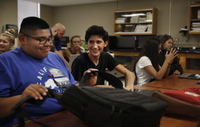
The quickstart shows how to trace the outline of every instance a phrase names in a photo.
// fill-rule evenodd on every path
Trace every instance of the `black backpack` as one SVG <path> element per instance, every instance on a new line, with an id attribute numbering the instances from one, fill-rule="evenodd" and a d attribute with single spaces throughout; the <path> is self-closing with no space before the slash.
<path id="1" fill-rule="evenodd" d="M 114 89 L 110 88 L 104 88 L 85 86 L 84 82 L 89 77 L 85 76 L 80 83 L 80 86 L 73 85 L 67 88 L 63 94 L 64 95 L 58 95 L 55 91 L 49 90 L 48 94 L 57 99 L 62 106 L 81 119 L 91 125 L 95 127 L 159 127 L 161 118 L 164 114 L 165 110 L 167 107 L 167 103 L 152 97 L 141 94 L 136 93 L 117 88 Z M 115 77 L 111 75 L 112 78 L 108 78 L 110 74 L 103 72 L 98 72 L 98 75 L 105 78 L 105 77 L 112 80 L 110 83 L 111 84 L 121 88 L 122 84 L 120 80 Z M 13 106 L 13 110 L 19 109 L 20 105 L 25 102 L 21 102 L 18 106 Z M 113 80 L 116 84 L 113 84 Z M 23 124 L 23 121 L 20 123 Z"/>

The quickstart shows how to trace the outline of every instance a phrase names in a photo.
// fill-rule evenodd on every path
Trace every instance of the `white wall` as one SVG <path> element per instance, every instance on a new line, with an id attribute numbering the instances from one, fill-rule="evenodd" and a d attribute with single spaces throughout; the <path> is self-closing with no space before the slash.
<path id="1" fill-rule="evenodd" d="M 32 16 L 40 17 L 40 5 L 38 5 L 38 3 L 21 0 L 18 0 L 18 13 L 17 11 L 18 15 L 18 30 L 20 30 L 20 25 L 22 21 L 25 17 Z M 16 42 L 14 47 L 17 47 L 19 44 L 16 38 Z"/>

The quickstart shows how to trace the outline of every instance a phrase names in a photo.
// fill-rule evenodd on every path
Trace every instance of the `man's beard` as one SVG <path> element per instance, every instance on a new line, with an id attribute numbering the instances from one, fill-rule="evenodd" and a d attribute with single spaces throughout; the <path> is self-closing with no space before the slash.
<path id="1" fill-rule="evenodd" d="M 58 38 L 58 33 L 57 33 L 54 38 L 54 40 L 59 41 L 60 41 L 59 36 Z"/>

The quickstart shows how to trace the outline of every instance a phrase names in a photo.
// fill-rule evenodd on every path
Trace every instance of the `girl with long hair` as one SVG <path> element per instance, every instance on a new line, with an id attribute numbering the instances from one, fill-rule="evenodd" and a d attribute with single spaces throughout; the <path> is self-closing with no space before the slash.
<path id="1" fill-rule="evenodd" d="M 170 35 L 164 34 L 166 35 L 162 35 L 160 38 L 161 42 L 161 51 L 159 55 L 159 65 L 162 66 L 165 60 L 165 55 L 167 51 L 170 51 L 173 45 L 173 39 Z M 183 70 L 179 62 L 179 58 L 177 57 L 175 57 L 170 67 L 170 70 L 169 75 L 179 75 L 183 73 Z"/>
<path id="2" fill-rule="evenodd" d="M 171 49 L 168 54 L 168 52 L 166 52 L 165 56 L 165 60 L 162 67 L 160 66 L 159 65 L 159 54 L 161 51 L 161 41 L 156 37 L 150 37 L 145 43 L 136 61 L 134 66 L 134 70 L 136 74 L 137 78 L 137 85 L 142 85 L 147 83 L 152 79 L 161 80 L 163 77 L 168 75 L 170 69 L 171 63 L 173 60 L 177 55 L 177 51 L 175 49 Z"/>

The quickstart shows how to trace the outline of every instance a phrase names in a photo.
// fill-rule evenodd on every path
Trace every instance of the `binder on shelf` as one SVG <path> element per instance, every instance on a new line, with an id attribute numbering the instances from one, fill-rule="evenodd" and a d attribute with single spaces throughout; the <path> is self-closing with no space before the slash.
<path id="1" fill-rule="evenodd" d="M 130 22 L 133 23 L 138 22 L 139 16 L 135 16 L 131 17 L 131 18 Z"/>
<path id="2" fill-rule="evenodd" d="M 125 25 L 124 32 L 134 32 L 135 29 L 135 25 Z"/>
<path id="3" fill-rule="evenodd" d="M 147 27 L 147 25 L 137 25 L 134 31 L 135 32 L 141 32 L 142 33 L 146 31 Z"/>
<path id="4" fill-rule="evenodd" d="M 139 22 L 146 22 L 147 18 L 139 18 L 139 20 L 138 18 Z"/>
<path id="5" fill-rule="evenodd" d="M 197 16 L 198 19 L 200 19 L 200 9 L 198 9 Z"/>
<path id="6" fill-rule="evenodd" d="M 115 21 L 115 23 L 125 23 L 125 18 L 117 18 Z"/>
<path id="7" fill-rule="evenodd" d="M 151 33 L 152 31 L 152 24 L 148 24 L 147 27 L 147 32 Z"/>
<path id="8" fill-rule="evenodd" d="M 151 12 L 147 12 L 146 15 L 147 22 L 148 21 L 152 21 L 152 13 Z"/>
<path id="9" fill-rule="evenodd" d="M 193 29 L 189 32 L 200 32 L 200 28 L 190 28 Z"/>

